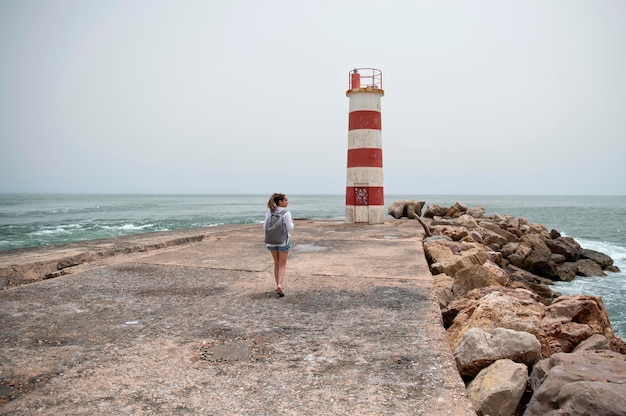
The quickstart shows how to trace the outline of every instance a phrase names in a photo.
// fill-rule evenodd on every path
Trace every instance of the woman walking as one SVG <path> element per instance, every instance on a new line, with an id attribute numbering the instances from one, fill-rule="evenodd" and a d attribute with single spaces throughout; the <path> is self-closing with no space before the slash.
<path id="1" fill-rule="evenodd" d="M 284 225 L 284 235 L 280 243 L 266 243 L 266 247 L 271 252 L 274 263 L 274 274 L 276 285 L 276 293 L 281 297 L 285 295 L 283 288 L 283 283 L 285 276 L 287 259 L 290 248 L 290 231 L 294 229 L 294 225 L 292 215 L 286 208 L 288 204 L 288 199 L 286 195 L 281 193 L 273 193 L 267 204 L 268 210 L 265 216 L 263 227 L 267 234 L 272 213 L 280 213 L 280 219 Z"/>

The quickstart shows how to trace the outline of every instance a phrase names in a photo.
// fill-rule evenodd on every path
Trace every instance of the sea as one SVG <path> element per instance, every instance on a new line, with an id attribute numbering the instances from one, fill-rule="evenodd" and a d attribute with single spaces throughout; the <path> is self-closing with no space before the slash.
<path id="1" fill-rule="evenodd" d="M 68 243 L 143 233 L 234 224 L 261 223 L 265 214 L 268 195 L 182 195 L 174 194 L 160 195 L 138 194 L 0 194 L 0 251 Z M 576 277 L 572 282 L 556 282 L 553 289 L 563 294 L 584 294 L 601 296 L 605 304 L 613 329 L 617 335 L 626 340 L 626 196 L 543 196 L 423 195 L 385 195 L 386 207 L 395 201 L 404 199 L 425 201 L 426 205 L 437 204 L 445 207 L 460 202 L 470 207 L 483 206 L 487 215 L 500 214 L 521 217 L 573 238 L 583 247 L 601 252 L 611 257 L 621 271 L 602 277 Z M 345 207 L 345 195 L 290 195 L 288 208 L 296 218 L 343 220 Z"/>

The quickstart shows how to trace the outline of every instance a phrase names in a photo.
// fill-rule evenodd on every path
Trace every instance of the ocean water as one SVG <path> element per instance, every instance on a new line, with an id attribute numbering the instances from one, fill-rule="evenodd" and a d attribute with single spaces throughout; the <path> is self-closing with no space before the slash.
<path id="1" fill-rule="evenodd" d="M 113 237 L 132 234 L 239 223 L 261 223 L 265 212 L 268 195 L 116 195 L 94 194 L 0 194 L 0 251 L 21 248 Z M 564 294 L 588 294 L 601 296 L 607 308 L 613 328 L 620 337 L 626 338 L 626 196 L 489 196 L 467 195 L 385 195 L 386 207 L 396 200 L 405 199 L 423 200 L 428 204 L 449 206 L 458 201 L 466 205 L 485 207 L 487 215 L 497 213 L 521 217 L 574 238 L 582 247 L 599 251 L 609 255 L 621 271 L 604 277 L 584 278 L 579 276 L 571 282 L 556 282 L 554 289 Z M 344 195 L 289 195 L 289 207 L 295 218 L 326 219 L 344 219 Z"/>

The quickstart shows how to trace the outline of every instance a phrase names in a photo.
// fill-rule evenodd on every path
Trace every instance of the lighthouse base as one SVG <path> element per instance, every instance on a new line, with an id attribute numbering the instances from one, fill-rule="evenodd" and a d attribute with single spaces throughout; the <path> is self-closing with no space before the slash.
<path id="1" fill-rule="evenodd" d="M 354 223 L 383 224 L 385 216 L 384 210 L 384 206 L 380 205 L 360 206 L 353 206 L 347 205 L 346 208 L 345 223 L 351 224 Z"/>

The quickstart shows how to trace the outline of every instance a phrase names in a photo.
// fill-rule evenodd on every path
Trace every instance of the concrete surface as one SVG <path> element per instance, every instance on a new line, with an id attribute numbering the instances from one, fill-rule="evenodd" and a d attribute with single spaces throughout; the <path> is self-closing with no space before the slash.
<path id="1" fill-rule="evenodd" d="M 343 222 L 296 220 L 283 299 L 274 294 L 272 257 L 263 245 L 261 224 L 229 226 L 144 235 L 0 254 L 0 267 L 7 283 L 20 281 L 15 270 L 30 270 L 29 283 L 0 289 L 0 415 L 256 415 L 474 415 L 447 343 L 430 275 L 422 248 L 422 229 L 414 220 L 391 220 L 379 225 L 348 225 Z M 39 281 L 31 264 L 56 264 L 64 264 L 55 278 Z M 96 254 L 117 247 L 127 247 L 110 255 Z"/>

